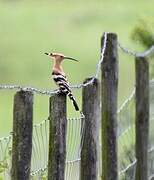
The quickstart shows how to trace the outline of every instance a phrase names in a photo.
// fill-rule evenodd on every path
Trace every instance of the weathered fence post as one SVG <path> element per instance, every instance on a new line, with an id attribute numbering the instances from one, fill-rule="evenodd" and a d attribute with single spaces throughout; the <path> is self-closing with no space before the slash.
<path id="1" fill-rule="evenodd" d="M 137 160 L 136 171 L 136 180 L 148 180 L 148 145 L 149 125 L 149 65 L 147 59 L 144 57 L 137 57 L 136 60 L 135 64 L 136 66 L 136 149 L 136 156 Z"/>
<path id="2" fill-rule="evenodd" d="M 117 180 L 118 178 L 117 157 L 117 107 L 118 75 L 118 64 L 117 43 L 117 35 L 112 33 L 107 33 L 107 42 L 105 51 L 104 58 L 101 68 L 102 74 L 102 80 L 101 84 L 102 88 L 102 98 L 101 102 L 102 114 L 102 167 L 102 180 Z M 102 38 L 101 45 L 103 46 L 105 38 L 105 33 Z"/>
<path id="3" fill-rule="evenodd" d="M 13 135 L 12 154 L 12 160 L 11 179 L 14 180 L 29 180 L 30 178 L 31 159 L 32 147 L 32 139 L 33 119 L 33 95 L 31 92 L 21 91 L 15 94 L 14 100 L 13 119 Z"/>
<path id="4" fill-rule="evenodd" d="M 94 78 L 94 82 L 83 88 L 82 97 L 82 105 L 83 113 L 85 116 L 85 124 L 84 138 L 82 146 L 81 153 L 80 180 L 97 180 L 98 172 L 98 146 L 99 142 L 98 139 L 99 129 L 98 125 L 100 117 L 100 85 L 98 80 Z M 85 83 L 86 82 L 90 80 L 91 79 L 86 79 Z"/>
<path id="5" fill-rule="evenodd" d="M 66 111 L 66 96 L 61 94 L 56 94 L 50 97 L 50 110 L 49 108 L 50 114 L 50 119 L 49 138 L 49 149 L 48 168 L 48 180 L 64 180 L 65 170 L 66 150 L 66 130 L 67 126 Z"/>

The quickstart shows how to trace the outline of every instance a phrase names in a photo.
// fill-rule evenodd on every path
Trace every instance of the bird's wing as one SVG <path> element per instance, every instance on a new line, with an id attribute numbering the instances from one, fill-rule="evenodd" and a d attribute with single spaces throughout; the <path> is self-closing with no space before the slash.
<path id="1" fill-rule="evenodd" d="M 66 76 L 63 75 L 59 73 L 52 73 L 53 78 L 55 82 L 60 88 L 61 91 L 62 89 L 62 92 L 68 93 L 67 94 L 71 92 L 71 91 L 68 80 L 67 80 Z"/>
<path id="2" fill-rule="evenodd" d="M 66 76 L 63 75 L 59 73 L 54 73 L 56 72 L 52 73 L 53 78 L 56 84 L 60 87 L 60 91 L 63 93 L 67 94 L 69 97 L 73 102 L 74 108 L 75 106 L 76 111 L 79 111 L 79 108 L 77 103 L 72 93 L 67 79 Z"/>

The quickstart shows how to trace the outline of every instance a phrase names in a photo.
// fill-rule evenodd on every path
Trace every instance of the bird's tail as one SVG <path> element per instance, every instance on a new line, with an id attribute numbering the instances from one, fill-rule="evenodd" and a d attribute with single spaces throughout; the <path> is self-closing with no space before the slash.
<path id="1" fill-rule="evenodd" d="M 67 95 L 69 96 L 69 98 L 73 101 L 73 105 L 74 105 L 76 111 L 79 111 L 79 108 L 77 103 L 75 99 L 71 93 Z"/>

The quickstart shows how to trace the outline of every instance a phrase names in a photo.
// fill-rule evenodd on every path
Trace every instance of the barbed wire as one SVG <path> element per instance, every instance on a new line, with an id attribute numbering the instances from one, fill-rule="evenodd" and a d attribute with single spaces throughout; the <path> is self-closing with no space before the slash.
<path id="1" fill-rule="evenodd" d="M 118 45 L 121 50 L 126 53 L 132 56 L 137 57 L 146 57 L 152 55 L 154 52 L 154 45 L 150 47 L 150 48 L 143 52 L 136 52 L 129 49 L 125 47 L 123 47 L 118 41 Z"/>
<path id="2" fill-rule="evenodd" d="M 27 91 L 33 92 L 39 94 L 51 96 L 51 95 L 56 94 L 60 91 L 58 90 L 42 90 L 37 88 L 31 87 L 26 87 L 19 85 L 0 85 L 0 90 L 4 90 L 7 89 L 12 90 Z"/>
<path id="3" fill-rule="evenodd" d="M 50 96 L 54 94 L 58 94 L 59 92 L 59 90 L 42 90 L 37 88 L 31 87 L 24 87 L 20 85 L 0 85 L 0 90 L 6 90 L 4 89 L 13 90 L 17 90 L 22 91 L 20 90 L 27 91 L 28 91 L 43 95 L 47 95 Z M 69 86 L 72 88 L 79 89 L 93 83 L 96 77 L 97 78 L 98 78 L 101 65 L 102 61 L 103 62 L 105 50 L 106 49 L 107 37 L 107 33 L 104 33 L 104 41 L 101 54 L 101 57 L 98 63 L 96 68 L 96 72 L 95 74 L 88 82 L 74 85 Z"/>
<path id="4" fill-rule="evenodd" d="M 107 43 L 107 33 L 104 33 L 104 41 L 101 51 L 101 57 L 96 67 L 96 71 L 94 76 L 93 76 L 91 80 L 85 83 L 77 84 L 79 85 L 70 86 L 71 88 L 75 88 L 79 89 L 83 87 L 87 87 L 86 86 L 93 83 L 96 78 L 98 78 L 101 67 L 102 62 L 103 63 L 105 51 Z"/>
<path id="5" fill-rule="evenodd" d="M 6 90 L 4 89 L 13 90 L 17 90 L 22 91 L 20 90 L 27 91 L 28 91 L 43 95 L 47 95 L 50 96 L 54 94 L 58 94 L 59 92 L 59 90 L 43 90 L 33 87 L 29 87 L 31 86 L 26 87 L 19 85 L 0 85 L 0 90 Z M 98 78 L 101 67 L 101 65 L 104 59 L 104 56 L 107 43 L 107 33 L 104 33 L 104 42 L 101 51 L 101 57 L 97 64 L 95 74 L 90 80 L 85 83 L 76 84 L 74 85 L 70 85 L 71 88 L 75 89 L 79 89 L 83 87 L 85 87 L 93 83 L 96 78 Z M 124 47 L 118 42 L 118 45 L 121 50 L 126 53 L 135 57 L 143 57 L 150 56 L 153 52 L 154 54 L 154 45 L 149 48 L 149 49 L 144 52 L 139 53 L 137 52 L 132 51 Z"/>

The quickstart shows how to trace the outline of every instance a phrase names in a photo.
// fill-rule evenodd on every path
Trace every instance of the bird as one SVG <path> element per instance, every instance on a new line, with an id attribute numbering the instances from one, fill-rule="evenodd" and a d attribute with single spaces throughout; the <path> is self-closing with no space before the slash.
<path id="1" fill-rule="evenodd" d="M 52 71 L 52 76 L 54 81 L 59 88 L 61 94 L 62 93 L 66 95 L 68 95 L 68 96 L 73 103 L 74 107 L 76 111 L 79 111 L 79 107 L 76 101 L 74 96 L 73 95 L 68 81 L 64 71 L 61 65 L 62 61 L 66 59 L 78 62 L 78 60 L 71 57 L 66 56 L 60 53 L 43 53 L 48 56 L 54 61 Z"/>

